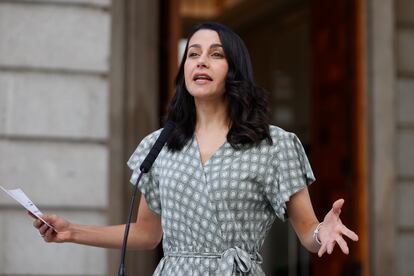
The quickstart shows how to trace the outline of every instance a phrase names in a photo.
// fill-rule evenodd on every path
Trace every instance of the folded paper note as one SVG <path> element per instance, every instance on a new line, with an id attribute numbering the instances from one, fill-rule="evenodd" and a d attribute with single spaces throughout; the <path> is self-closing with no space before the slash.
<path id="1" fill-rule="evenodd" d="M 18 202 L 31 213 L 40 220 L 47 225 L 52 228 L 57 232 L 55 228 L 44 220 L 41 216 L 43 216 L 43 214 L 29 198 L 20 188 L 14 189 L 5 189 L 4 187 L 0 186 L 1 191 L 2 190 L 12 198 Z"/>

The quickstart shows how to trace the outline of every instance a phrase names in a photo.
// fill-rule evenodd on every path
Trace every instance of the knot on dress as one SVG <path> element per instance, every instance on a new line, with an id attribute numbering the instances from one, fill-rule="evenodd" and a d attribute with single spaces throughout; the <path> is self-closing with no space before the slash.
<path id="1" fill-rule="evenodd" d="M 241 272 L 246 273 L 250 272 L 252 268 L 253 262 L 260 263 L 262 262 L 262 258 L 259 253 L 255 252 L 254 254 L 250 254 L 244 250 L 237 246 L 225 250 L 222 255 L 222 259 L 223 263 L 221 268 L 224 270 L 228 270 L 225 268 L 231 268 L 231 273 L 233 269 L 239 270 Z M 234 275 L 227 273 L 225 274 Z"/>

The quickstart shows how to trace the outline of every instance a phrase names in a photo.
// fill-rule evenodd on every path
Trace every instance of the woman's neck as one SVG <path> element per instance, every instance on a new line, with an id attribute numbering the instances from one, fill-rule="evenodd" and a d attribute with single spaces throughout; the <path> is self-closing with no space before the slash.
<path id="1" fill-rule="evenodd" d="M 200 101 L 195 100 L 196 108 L 196 114 L 197 116 L 195 132 L 210 130 L 209 129 L 225 128 L 227 131 L 230 125 L 230 120 L 228 115 L 227 104 L 226 100 L 212 102 Z"/>

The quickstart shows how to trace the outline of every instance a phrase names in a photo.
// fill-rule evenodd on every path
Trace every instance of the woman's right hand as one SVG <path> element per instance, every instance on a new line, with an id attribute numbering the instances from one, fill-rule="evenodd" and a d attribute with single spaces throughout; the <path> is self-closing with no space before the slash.
<path id="1" fill-rule="evenodd" d="M 57 215 L 47 215 L 43 216 L 39 219 L 29 212 L 34 219 L 33 225 L 39 232 L 45 242 L 53 242 L 57 243 L 68 242 L 85 245 L 107 248 L 113 248 L 120 249 L 123 244 L 123 238 L 125 230 L 125 224 L 105 226 L 85 225 L 72 223 Z M 144 196 L 142 194 L 137 218 L 137 222 L 131 224 L 129 239 L 129 248 L 134 249 L 154 249 L 161 240 L 163 234 L 162 229 L 160 216 L 150 210 L 146 203 Z M 48 224 L 54 227 L 53 228 L 47 225 Z M 44 219 L 46 223 L 42 222 Z"/>
<path id="2" fill-rule="evenodd" d="M 71 235 L 70 229 L 71 223 L 63 218 L 56 215 L 45 215 L 41 217 L 49 224 L 53 226 L 56 230 L 56 231 L 51 227 L 50 227 L 39 219 L 36 218 L 34 222 L 33 221 L 33 226 L 38 229 L 39 233 L 45 242 L 54 242 L 59 243 L 66 242 L 70 241 Z"/>

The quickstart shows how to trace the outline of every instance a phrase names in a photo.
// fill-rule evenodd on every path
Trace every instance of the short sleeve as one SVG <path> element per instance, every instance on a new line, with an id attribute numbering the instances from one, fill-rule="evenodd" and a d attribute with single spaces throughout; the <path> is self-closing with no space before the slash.
<path id="1" fill-rule="evenodd" d="M 159 188 L 159 183 L 154 173 L 154 165 L 147 174 L 145 173 L 138 184 L 138 188 L 144 196 L 147 203 L 150 209 L 156 213 L 160 215 L 161 213 L 160 195 Z M 129 159 L 127 163 L 128 167 L 133 171 L 131 176 L 130 181 L 134 186 L 141 172 L 139 167 L 149 152 L 156 140 L 160 131 L 161 130 L 154 132 L 143 139 Z"/>
<path id="2" fill-rule="evenodd" d="M 273 150 L 266 177 L 266 183 L 265 190 L 266 196 L 273 208 L 277 216 L 282 220 L 286 220 L 286 202 L 288 202 L 291 196 L 303 188 L 315 181 L 315 178 L 303 147 L 300 141 L 295 134 L 283 131 L 274 140 Z"/>

